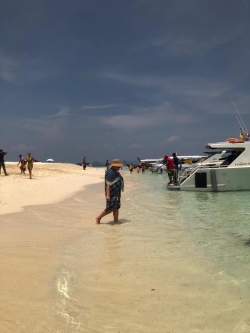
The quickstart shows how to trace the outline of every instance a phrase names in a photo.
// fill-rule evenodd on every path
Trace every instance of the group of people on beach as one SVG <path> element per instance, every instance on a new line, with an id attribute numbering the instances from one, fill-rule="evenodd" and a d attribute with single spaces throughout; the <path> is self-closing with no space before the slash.
<path id="1" fill-rule="evenodd" d="M 20 163 L 20 167 L 21 173 L 25 174 L 26 169 L 26 165 L 28 170 L 30 179 L 32 178 L 32 176 L 33 164 L 35 160 L 31 153 L 28 153 L 26 159 L 21 155 L 23 154 L 19 154 L 19 161 L 17 165 L 18 167 Z"/>
<path id="2" fill-rule="evenodd" d="M 108 214 L 113 213 L 114 223 L 118 223 L 119 214 L 119 210 L 121 205 L 121 193 L 124 189 L 124 181 L 119 171 L 123 167 L 123 163 L 118 159 L 114 159 L 110 165 L 107 159 L 105 166 L 106 166 L 105 175 L 105 189 L 106 207 L 96 218 L 96 224 L 100 224 L 102 218 Z M 166 155 L 164 157 L 164 163 L 166 164 L 166 168 L 168 172 L 170 183 L 177 181 L 178 167 L 179 160 L 175 153 L 173 153 L 173 158 L 171 158 Z M 29 152 L 25 159 L 21 153 L 19 156 L 19 160 L 17 166 L 20 168 L 21 174 L 25 174 L 26 168 L 28 168 L 30 180 L 32 177 L 33 163 L 35 162 L 35 158 Z M 2 167 L 6 177 L 8 174 L 5 165 L 4 161 L 4 157 L 7 153 L 0 149 L 0 174 Z M 143 174 L 145 171 L 145 167 L 143 164 L 140 169 L 138 166 L 137 172 L 139 173 L 141 168 Z M 84 156 L 83 161 L 83 169 L 86 170 L 86 159 Z M 131 174 L 133 166 L 131 165 L 129 168 Z"/>
<path id="3" fill-rule="evenodd" d="M 23 154 L 19 154 L 19 161 L 17 165 L 17 167 L 20 165 L 21 174 L 25 174 L 26 168 L 27 167 L 29 174 L 30 179 L 32 178 L 32 174 L 33 164 L 35 161 L 34 157 L 30 154 L 32 153 L 28 153 L 27 157 L 25 158 L 21 155 Z M 5 162 L 4 161 L 4 156 L 8 153 L 0 149 L 0 175 L 1 173 L 1 169 L 3 169 L 5 176 L 7 176 L 9 175 L 6 170 Z"/>

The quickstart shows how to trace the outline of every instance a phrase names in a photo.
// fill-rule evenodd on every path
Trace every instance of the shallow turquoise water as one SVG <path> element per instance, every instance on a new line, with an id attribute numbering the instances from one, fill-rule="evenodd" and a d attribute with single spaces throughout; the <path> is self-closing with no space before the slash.
<path id="1" fill-rule="evenodd" d="M 167 191 L 166 186 L 168 179 L 166 175 L 158 175 L 147 172 L 144 174 L 135 174 L 131 175 L 135 184 L 135 188 L 132 192 L 131 198 L 132 202 L 130 209 L 132 209 L 133 213 L 139 216 L 143 213 L 144 218 L 147 222 L 147 226 L 153 221 L 152 227 L 158 229 L 162 229 L 164 224 L 166 225 L 165 231 L 167 236 L 169 224 L 175 228 L 181 225 L 185 230 L 186 235 L 191 238 L 195 247 L 203 253 L 203 261 L 210 260 L 219 271 L 227 273 L 234 280 L 238 283 L 242 283 L 250 289 L 250 268 L 249 264 L 250 256 L 250 215 L 249 202 L 250 192 L 206 193 L 191 192 L 179 191 Z M 175 239 L 177 242 L 182 240 Z"/>

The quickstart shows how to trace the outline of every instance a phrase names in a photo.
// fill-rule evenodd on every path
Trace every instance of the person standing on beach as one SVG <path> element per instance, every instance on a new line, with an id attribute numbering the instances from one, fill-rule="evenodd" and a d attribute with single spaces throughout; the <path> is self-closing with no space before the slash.
<path id="1" fill-rule="evenodd" d="M 21 175 L 23 172 L 25 175 L 25 168 L 26 170 L 25 166 L 26 162 L 21 154 L 19 156 L 19 161 L 17 165 L 18 168 L 19 164 L 20 164 Z"/>
<path id="2" fill-rule="evenodd" d="M 32 157 L 31 153 L 28 153 L 28 155 L 26 159 L 27 165 L 27 166 L 29 173 L 30 179 L 32 179 L 32 174 L 33 164 L 35 160 L 33 156 Z"/>
<path id="3" fill-rule="evenodd" d="M 108 160 L 106 160 L 106 165 L 105 163 L 106 169 L 107 171 L 109 167 L 109 165 L 110 165 Z"/>
<path id="4" fill-rule="evenodd" d="M 84 157 L 83 160 L 82 164 L 83 168 L 83 170 L 86 170 L 86 157 Z"/>
<path id="5" fill-rule="evenodd" d="M 0 175 L 1 173 L 1 169 L 2 167 L 5 175 L 6 176 L 8 176 L 8 173 L 7 173 L 4 161 L 4 157 L 7 153 L 8 152 L 4 152 L 1 148 L 0 150 Z"/>
<path id="6" fill-rule="evenodd" d="M 119 211 L 121 204 L 120 199 L 121 201 L 121 193 L 124 189 L 124 184 L 123 177 L 120 175 L 119 170 L 123 165 L 119 159 L 114 159 L 109 169 L 106 171 L 105 176 L 105 190 L 106 204 L 106 208 L 100 215 L 96 217 L 96 224 L 100 224 L 101 219 L 105 216 L 113 212 L 114 222 L 118 224 Z"/>

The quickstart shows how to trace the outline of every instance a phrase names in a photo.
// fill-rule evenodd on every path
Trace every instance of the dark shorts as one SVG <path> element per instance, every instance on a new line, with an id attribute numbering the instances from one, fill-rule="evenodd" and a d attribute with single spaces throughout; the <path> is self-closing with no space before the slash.
<path id="1" fill-rule="evenodd" d="M 105 209 L 106 211 L 114 209 L 119 209 L 121 205 L 120 201 L 120 197 L 113 197 L 112 199 L 111 197 L 109 201 L 106 201 L 106 209 Z"/>

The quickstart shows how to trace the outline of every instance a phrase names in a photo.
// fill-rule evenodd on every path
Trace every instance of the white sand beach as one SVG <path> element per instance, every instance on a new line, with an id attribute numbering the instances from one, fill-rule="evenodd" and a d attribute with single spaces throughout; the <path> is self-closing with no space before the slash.
<path id="1" fill-rule="evenodd" d="M 95 225 L 95 217 L 105 206 L 103 179 L 104 169 L 88 168 L 84 172 L 80 166 L 69 164 L 56 164 L 34 163 L 34 178 L 30 180 L 28 175 L 20 175 L 19 170 L 14 163 L 5 163 L 10 176 L 0 176 L 1 196 L 0 235 L 0 265 L 1 269 L 0 282 L 1 287 L 0 304 L 0 333 L 76 333 L 80 332 L 89 333 L 183 333 L 210 332 L 208 333 L 249 332 L 249 291 L 215 266 L 211 260 L 205 259 L 202 251 L 194 245 L 192 238 L 186 234 L 181 218 L 174 220 L 174 214 L 178 214 L 175 201 L 170 199 L 161 208 L 150 194 L 140 193 L 137 174 L 130 175 L 127 169 L 121 171 L 125 181 L 125 191 L 122 196 L 122 205 L 119 224 L 113 224 L 111 215 L 104 218 L 100 225 Z M 157 221 L 152 211 L 162 209 L 162 221 Z"/>
<path id="2" fill-rule="evenodd" d="M 100 168 L 94 168 L 90 167 L 84 171 L 81 166 L 67 163 L 34 163 L 33 174 L 33 178 L 29 179 L 28 170 L 25 174 L 21 174 L 16 162 L 7 162 L 5 164 L 9 176 L 4 176 L 2 172 L 0 180 L 1 191 L 0 202 L 1 208 L 0 215 L 20 211 L 26 206 L 50 204 L 59 202 L 64 199 L 70 197 L 72 194 L 84 189 L 84 187 L 90 184 L 95 184 L 99 182 L 103 182 L 104 170 Z"/>

